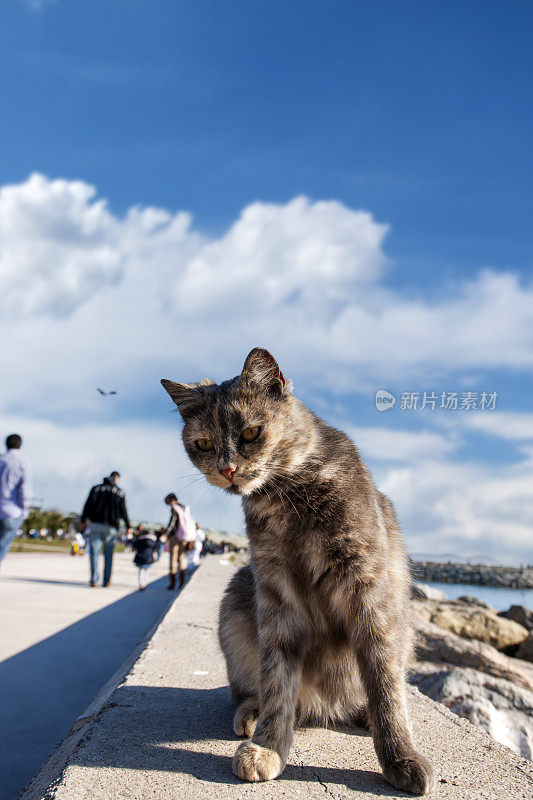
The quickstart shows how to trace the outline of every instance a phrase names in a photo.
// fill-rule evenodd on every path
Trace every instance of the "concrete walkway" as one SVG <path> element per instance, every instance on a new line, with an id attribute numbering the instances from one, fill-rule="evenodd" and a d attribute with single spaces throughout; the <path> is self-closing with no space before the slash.
<path id="1" fill-rule="evenodd" d="M 226 558 L 212 556 L 205 561 L 178 598 L 125 680 L 115 680 L 93 705 L 22 796 L 21 800 L 125 800 L 184 798 L 194 800 L 302 798 L 335 798 L 406 797 L 383 782 L 369 735 L 357 730 L 306 729 L 297 731 L 288 766 L 278 780 L 260 784 L 241 783 L 232 775 L 231 760 L 238 742 L 232 731 L 233 708 L 227 691 L 224 665 L 216 642 L 216 615 L 221 593 L 234 569 Z M 533 796 L 533 764 L 522 759 L 466 721 L 457 717 L 411 688 L 410 699 L 416 740 L 437 765 L 438 781 L 435 797 L 457 800 L 513 800 Z"/>
<path id="2" fill-rule="evenodd" d="M 151 568 L 152 585 L 142 594 L 136 591 L 137 572 L 130 553 L 116 554 L 111 587 L 92 589 L 88 586 L 88 557 L 72 557 L 66 553 L 16 553 L 10 552 L 2 563 L 0 575 L 0 611 L 1 619 L 0 656 L 0 800 L 12 800 L 34 774 L 58 742 L 66 736 L 76 718 L 90 702 L 172 600 L 172 594 L 165 590 L 168 555 Z"/>

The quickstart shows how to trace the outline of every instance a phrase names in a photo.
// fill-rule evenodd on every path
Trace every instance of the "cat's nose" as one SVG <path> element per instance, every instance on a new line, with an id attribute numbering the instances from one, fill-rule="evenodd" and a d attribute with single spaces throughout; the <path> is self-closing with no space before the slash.
<path id="1" fill-rule="evenodd" d="M 233 477 L 236 471 L 236 465 L 230 464 L 219 469 L 220 474 L 224 476 L 230 483 L 233 483 Z"/>

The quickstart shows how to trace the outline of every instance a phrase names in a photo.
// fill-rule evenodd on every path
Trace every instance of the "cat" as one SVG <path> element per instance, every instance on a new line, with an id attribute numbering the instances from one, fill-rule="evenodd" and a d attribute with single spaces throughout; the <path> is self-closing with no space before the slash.
<path id="1" fill-rule="evenodd" d="M 361 723 L 367 718 L 384 778 L 396 788 L 423 796 L 435 785 L 433 766 L 413 745 L 406 702 L 405 673 L 411 649 L 410 604 L 410 577 L 402 537 L 392 504 L 376 487 L 353 442 L 343 433 L 327 425 L 292 394 L 292 383 L 285 379 L 274 357 L 266 349 L 252 349 L 239 376 L 218 385 L 208 378 L 194 384 L 161 380 L 184 420 L 182 436 L 187 455 L 210 483 L 242 498 L 249 541 L 250 563 L 234 575 L 221 602 L 218 637 L 226 660 L 229 686 L 237 707 L 234 722 L 235 733 L 248 739 L 239 745 L 232 764 L 238 778 L 253 781 L 274 779 L 281 773 L 288 759 L 295 724 Z"/>

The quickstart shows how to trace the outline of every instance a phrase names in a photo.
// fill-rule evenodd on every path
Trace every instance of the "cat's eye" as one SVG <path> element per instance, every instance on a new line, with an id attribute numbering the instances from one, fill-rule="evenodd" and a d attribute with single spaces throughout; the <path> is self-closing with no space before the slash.
<path id="1" fill-rule="evenodd" d="M 206 452 L 212 450 L 214 446 L 212 440 L 208 438 L 202 438 L 195 441 L 195 443 L 199 450 Z"/>
<path id="2" fill-rule="evenodd" d="M 243 430 L 241 434 L 243 440 L 247 442 L 251 442 L 258 438 L 261 428 L 260 426 L 252 426 L 254 427 L 249 427 Z"/>

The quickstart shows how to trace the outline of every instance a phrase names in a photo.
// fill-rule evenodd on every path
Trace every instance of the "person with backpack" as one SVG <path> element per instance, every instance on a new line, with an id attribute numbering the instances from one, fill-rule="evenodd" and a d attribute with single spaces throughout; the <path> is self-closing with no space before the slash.
<path id="1" fill-rule="evenodd" d="M 196 524 L 193 518 L 189 507 L 180 504 L 175 494 L 171 493 L 165 497 L 164 501 L 166 505 L 170 506 L 171 514 L 169 522 L 164 534 L 168 543 L 170 561 L 169 590 L 173 590 L 176 585 L 176 577 L 179 571 L 179 589 L 184 585 L 187 566 L 187 551 L 193 548 L 196 537 Z"/>

